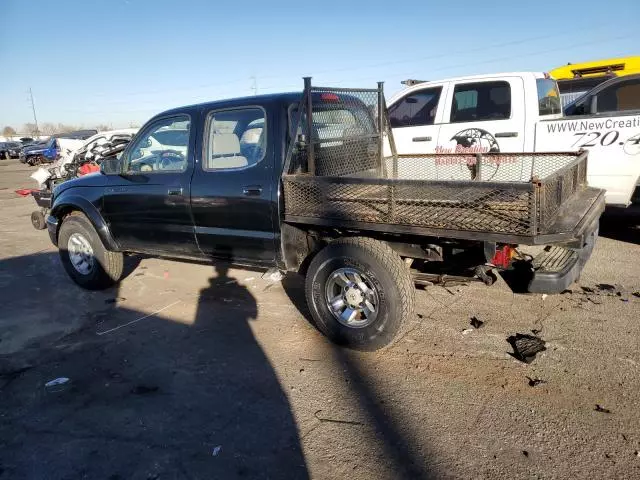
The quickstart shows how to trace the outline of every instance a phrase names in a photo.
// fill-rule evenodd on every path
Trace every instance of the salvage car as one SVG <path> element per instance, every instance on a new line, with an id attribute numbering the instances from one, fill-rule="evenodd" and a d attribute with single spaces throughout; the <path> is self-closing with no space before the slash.
<path id="1" fill-rule="evenodd" d="M 23 145 L 18 142 L 0 142 L 0 159 L 4 159 L 19 158 L 19 153 Z"/>
<path id="2" fill-rule="evenodd" d="M 587 152 L 560 153 L 397 155 L 388 122 L 381 83 L 377 89 L 336 89 L 313 87 L 307 78 L 303 93 L 275 94 L 220 101 L 173 109 L 153 117 L 118 157 L 103 161 L 102 172 L 67 181 L 55 187 L 47 227 L 52 242 L 57 245 L 63 267 L 74 282 L 86 289 L 103 289 L 119 281 L 123 275 L 123 255 L 129 252 L 181 258 L 218 258 L 238 264 L 304 274 L 307 304 L 318 329 L 338 344 L 370 351 L 391 343 L 412 319 L 415 284 L 426 285 L 447 277 L 493 283 L 493 270 L 514 269 L 530 292 L 559 293 L 578 278 L 593 249 L 604 204 L 604 191 L 586 186 Z M 466 179 L 439 180 L 437 170 L 454 164 L 466 171 Z M 160 132 L 179 132 L 168 146 L 148 150 Z M 520 253 L 517 244 L 546 246 L 536 258 Z M 131 169 L 138 158 L 146 158 L 156 169 Z M 391 153 L 384 156 L 384 143 L 391 144 Z"/>

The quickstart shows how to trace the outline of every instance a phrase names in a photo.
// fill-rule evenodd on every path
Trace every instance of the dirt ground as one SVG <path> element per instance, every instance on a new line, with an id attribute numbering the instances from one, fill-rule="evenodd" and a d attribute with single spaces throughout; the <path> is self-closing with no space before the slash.
<path id="1" fill-rule="evenodd" d="M 148 258 L 129 258 L 128 275 L 118 288 L 103 292 L 84 292 L 69 281 L 45 232 L 33 229 L 28 218 L 36 203 L 13 193 L 16 188 L 32 186 L 28 168 L 14 161 L 1 161 L 0 170 L 0 479 L 188 479 L 275 478 L 364 479 L 434 478 L 640 478 L 640 350 L 640 299 L 632 293 L 640 291 L 640 231 L 624 219 L 609 220 L 579 284 L 569 293 L 554 296 L 514 295 L 502 281 L 490 288 L 480 284 L 417 291 L 417 313 L 407 334 L 391 347 L 375 353 L 356 353 L 332 346 L 308 323 L 300 279 L 292 276 L 275 285 L 261 279 L 262 272 Z M 535 330 L 548 347 L 528 365 L 513 358 L 506 337 Z M 45 388 L 46 381 L 67 376 L 71 382 L 57 388 Z M 485 323 L 477 330 L 469 325 L 473 316 Z"/>

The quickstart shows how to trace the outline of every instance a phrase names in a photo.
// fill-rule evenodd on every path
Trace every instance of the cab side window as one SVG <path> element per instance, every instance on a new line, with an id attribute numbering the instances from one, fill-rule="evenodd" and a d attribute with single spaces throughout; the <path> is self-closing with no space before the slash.
<path id="1" fill-rule="evenodd" d="M 433 125 L 435 120 L 436 113 L 442 87 L 436 87 L 417 91 L 410 94 L 400 100 L 389 108 L 389 120 L 392 128 L 415 126 Z"/>
<path id="2" fill-rule="evenodd" d="M 479 82 L 475 83 L 459 84 L 455 86 L 450 118 L 450 123 L 497 120 L 508 119 L 511 115 L 511 93 L 509 83 L 504 81 L 493 81 L 491 82 Z"/>
<path id="3" fill-rule="evenodd" d="M 254 107 L 216 111 L 209 114 L 206 123 L 208 129 L 205 133 L 205 147 L 203 167 L 206 171 L 215 170 L 233 169 L 250 167 L 259 163 L 264 157 L 267 145 L 265 112 L 262 108 Z"/>
<path id="4" fill-rule="evenodd" d="M 597 113 L 601 113 L 621 111 L 640 110 L 640 79 L 636 80 L 617 83 L 606 88 L 597 94 Z"/>

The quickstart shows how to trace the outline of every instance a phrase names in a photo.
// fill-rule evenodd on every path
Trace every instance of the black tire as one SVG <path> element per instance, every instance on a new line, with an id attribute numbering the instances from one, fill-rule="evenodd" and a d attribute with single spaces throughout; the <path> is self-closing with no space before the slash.
<path id="1" fill-rule="evenodd" d="M 47 227 L 44 215 L 42 212 L 38 211 L 34 211 L 31 215 L 31 222 L 33 226 L 36 230 L 42 230 L 46 228 Z"/>
<path id="2" fill-rule="evenodd" d="M 306 277 L 305 290 L 308 306 L 318 329 L 334 342 L 354 349 L 372 351 L 392 343 L 406 325 L 414 307 L 415 290 L 409 269 L 397 253 L 386 244 L 373 239 L 361 237 L 337 239 L 318 253 L 310 264 Z M 378 293 L 377 315 L 371 324 L 360 327 L 351 327 L 339 322 L 328 306 L 326 288 L 332 273 L 341 268 L 354 268 L 365 274 Z"/>
<path id="3" fill-rule="evenodd" d="M 59 254 L 64 268 L 75 283 L 88 290 L 99 290 L 107 288 L 117 283 L 123 275 L 123 254 L 119 252 L 113 252 L 106 249 L 93 226 L 84 214 L 75 212 L 65 218 L 59 230 L 58 239 Z M 72 263 L 68 249 L 69 240 L 73 234 L 78 234 L 88 242 L 93 253 L 93 261 L 91 271 L 85 274 L 81 273 Z"/>

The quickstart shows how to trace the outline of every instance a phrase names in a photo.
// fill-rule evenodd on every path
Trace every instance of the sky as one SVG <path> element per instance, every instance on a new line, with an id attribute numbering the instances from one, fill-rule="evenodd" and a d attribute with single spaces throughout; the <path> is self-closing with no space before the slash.
<path id="1" fill-rule="evenodd" d="M 147 0 L 0 0 L 0 128 L 8 124 L 19 130 L 25 122 L 34 122 L 28 90 L 33 92 L 38 122 L 66 123 L 89 128 L 102 123 L 116 128 L 143 124 L 148 118 L 166 109 L 188 104 L 247 95 L 302 90 L 302 76 L 311 75 L 316 86 L 374 87 L 376 81 L 384 81 L 387 98 L 402 88 L 400 81 L 409 78 L 435 80 L 457 76 L 510 71 L 545 71 L 569 63 L 640 54 L 640 30 L 637 26 L 640 9 L 639 0 L 631 0 L 493 1 L 464 0 L 436 2 L 425 0 L 395 2 L 370 0 L 279 1 Z"/>

